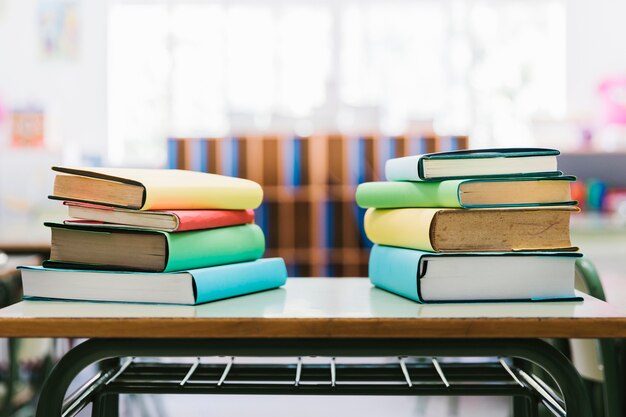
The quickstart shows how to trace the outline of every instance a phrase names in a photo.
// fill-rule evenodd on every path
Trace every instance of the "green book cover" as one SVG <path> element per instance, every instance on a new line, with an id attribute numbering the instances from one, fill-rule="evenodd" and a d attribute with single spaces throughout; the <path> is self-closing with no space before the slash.
<path id="1" fill-rule="evenodd" d="M 265 240 L 261 228 L 255 224 L 247 224 L 235 226 L 175 233 L 160 231 L 135 229 L 98 227 L 86 227 L 75 225 L 46 223 L 53 231 L 53 245 L 51 253 L 51 260 L 43 262 L 45 267 L 56 268 L 68 268 L 106 270 L 125 270 L 167 272 L 184 270 L 256 260 L 262 256 L 265 248 Z M 165 264 L 151 270 L 139 265 L 130 258 L 130 262 L 123 252 L 132 250 L 127 243 L 122 250 L 117 246 L 122 245 L 124 241 L 140 235 L 161 235 L 165 240 L 164 245 L 159 245 L 150 250 L 150 256 L 158 257 L 165 256 Z M 90 234 L 89 246 L 75 257 L 56 250 L 55 229 L 66 230 L 72 234 Z M 141 254 L 145 257 L 145 247 Z"/>
<path id="2" fill-rule="evenodd" d="M 245 225 L 187 232 L 175 233 L 162 232 L 167 237 L 169 253 L 168 260 L 165 272 L 227 264 L 258 259 L 262 256 L 265 248 L 265 240 L 261 228 L 255 224 L 245 224 Z"/>
<path id="3" fill-rule="evenodd" d="M 451 180 L 439 182 L 372 182 L 360 184 L 357 188 L 356 193 L 356 201 L 358 205 L 364 208 L 387 208 L 410 207 L 439 207 L 460 208 L 461 206 L 458 193 L 459 187 L 463 180 Z"/>
<path id="4" fill-rule="evenodd" d="M 569 184 L 576 179 L 572 176 L 561 176 L 552 178 L 536 178 L 532 177 L 522 178 L 477 179 L 449 180 L 433 182 L 415 181 L 401 181 L 371 182 L 360 184 L 356 191 L 356 203 L 363 208 L 484 208 L 539 206 L 554 206 L 573 205 L 577 202 L 572 200 Z"/>

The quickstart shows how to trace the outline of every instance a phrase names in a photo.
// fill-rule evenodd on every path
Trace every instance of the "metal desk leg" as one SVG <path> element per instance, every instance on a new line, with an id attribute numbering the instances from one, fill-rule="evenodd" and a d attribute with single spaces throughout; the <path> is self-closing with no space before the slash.
<path id="1" fill-rule="evenodd" d="M 8 369 L 6 385 L 5 396 L 0 407 L 0 417 L 9 416 L 14 412 L 12 403 L 16 387 L 19 381 L 19 364 L 17 360 L 17 357 L 19 345 L 19 339 L 11 338 L 7 340 L 9 358 L 8 359 Z"/>
<path id="2" fill-rule="evenodd" d="M 99 399 L 100 405 L 103 411 L 97 416 L 115 417 L 119 417 L 119 395 L 113 394 L 108 394 Z M 120 366 L 120 362 L 119 358 L 113 358 L 102 361 L 99 365 L 101 370 L 113 369 Z"/>
<path id="3" fill-rule="evenodd" d="M 356 339 L 263 339 L 257 340 L 237 339 L 92 339 L 74 348 L 61 359 L 48 378 L 41 392 L 36 417 L 61 416 L 64 396 L 71 382 L 80 371 L 91 364 L 107 358 L 176 356 L 183 357 L 214 356 L 250 356 L 265 357 L 288 356 L 345 356 L 360 357 L 383 356 L 461 357 L 468 356 L 499 356 L 525 359 L 541 367 L 557 381 L 563 397 L 568 417 L 587 417 L 591 415 L 590 403 L 581 378 L 567 358 L 550 345 L 540 340 L 528 339 Z"/>

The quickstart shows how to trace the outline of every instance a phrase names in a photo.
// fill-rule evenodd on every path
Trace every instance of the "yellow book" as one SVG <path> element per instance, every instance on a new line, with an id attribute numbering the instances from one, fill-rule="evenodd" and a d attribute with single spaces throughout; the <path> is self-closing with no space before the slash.
<path id="1" fill-rule="evenodd" d="M 365 231 L 369 239 L 377 244 L 434 252 L 491 252 L 558 250 L 577 250 L 570 243 L 569 222 L 571 214 L 579 209 L 570 205 L 550 207 L 503 208 L 495 209 L 452 209 L 430 208 L 368 209 L 365 216 Z"/>
<path id="2" fill-rule="evenodd" d="M 50 198 L 59 200 L 76 201 L 141 210 L 178 209 L 252 209 L 259 206 L 263 197 L 262 187 L 255 182 L 245 179 L 192 171 L 161 169 L 93 168 L 80 168 L 52 167 L 53 170 L 59 172 L 55 178 L 54 191 Z"/>

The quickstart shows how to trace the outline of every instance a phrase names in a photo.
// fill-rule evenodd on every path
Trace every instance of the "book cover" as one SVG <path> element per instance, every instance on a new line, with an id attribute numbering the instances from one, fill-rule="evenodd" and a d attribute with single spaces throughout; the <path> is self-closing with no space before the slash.
<path id="1" fill-rule="evenodd" d="M 565 250 L 577 250 L 571 246 L 569 231 L 570 214 L 579 210 L 573 206 L 552 207 L 477 209 L 411 208 L 389 209 L 368 209 L 364 219 L 366 236 L 376 244 L 436 252 L 489 251 L 496 252 L 508 251 Z"/>
<path id="2" fill-rule="evenodd" d="M 51 260 L 43 262 L 46 267 L 107 270 L 150 270 L 160 272 L 178 271 L 232 263 L 256 260 L 263 255 L 265 248 L 265 239 L 262 231 L 256 224 L 249 224 L 212 229 L 174 233 L 123 228 L 91 227 L 46 223 L 52 230 L 52 241 Z M 153 237 L 162 237 L 154 244 L 140 246 L 144 236 Z M 69 231 L 70 235 L 57 244 L 56 230 L 61 230 L 65 236 Z M 134 238 L 133 243 L 128 243 L 130 237 Z M 161 239 L 165 240 L 164 245 L 159 244 Z M 71 243 L 77 249 L 71 250 Z M 88 244 L 82 243 L 88 238 Z M 140 248 L 142 257 L 138 256 Z M 149 262 L 143 261 L 147 258 Z M 156 258 L 156 262 L 151 261 Z"/>
<path id="3" fill-rule="evenodd" d="M 572 200 L 569 184 L 576 179 L 571 176 L 561 176 L 552 178 L 535 178 L 529 177 L 519 178 L 447 180 L 434 182 L 398 181 L 370 182 L 359 184 L 356 191 L 356 201 L 359 206 L 366 208 L 406 208 L 415 207 L 476 208 L 563 205 L 575 205 L 576 201 Z"/>
<path id="4" fill-rule="evenodd" d="M 194 305 L 266 290 L 284 285 L 287 277 L 286 267 L 282 258 L 268 258 L 254 261 L 180 271 L 171 273 L 148 273 L 120 271 L 108 271 L 65 269 L 49 269 L 41 267 L 21 267 L 25 299 L 34 297 L 56 299 L 124 302 L 181 304 Z"/>
<path id="5" fill-rule="evenodd" d="M 246 210 L 164 210 L 142 211 L 74 202 L 64 202 L 68 207 L 69 216 L 77 220 L 68 220 L 66 223 L 88 226 L 100 226 L 104 224 L 108 227 L 134 227 L 175 232 L 207 229 L 245 224 L 254 222 L 254 211 L 250 209 Z"/>
<path id="6" fill-rule="evenodd" d="M 61 195 L 55 181 L 55 191 L 51 199 L 75 201 L 143 210 L 176 209 L 254 209 L 262 202 L 263 192 L 259 184 L 245 179 L 193 171 L 160 169 L 95 168 L 79 168 L 53 167 L 52 169 L 60 173 L 57 177 L 76 176 L 89 180 L 89 187 L 73 188 Z M 137 202 L 129 203 L 105 201 L 101 192 L 103 186 L 111 184 L 127 185 L 132 192 L 137 187 L 139 196 Z"/>
<path id="7" fill-rule="evenodd" d="M 554 149 L 538 148 L 498 148 L 494 149 L 479 149 L 423 154 L 391 159 L 385 163 L 385 176 L 388 181 L 435 181 L 447 179 L 455 179 L 485 177 L 540 176 L 557 176 L 562 174 L 557 170 L 556 157 L 560 152 Z"/>
<path id="8" fill-rule="evenodd" d="M 369 278 L 375 286 L 420 303 L 506 301 L 526 301 L 577 300 L 574 290 L 574 276 L 575 260 L 583 255 L 575 252 L 479 253 L 441 254 L 385 246 L 375 245 L 370 253 Z M 456 274 L 448 272 L 438 274 L 433 263 L 435 261 L 444 266 L 437 265 L 440 271 L 444 270 L 447 260 L 455 263 L 448 267 L 457 270 Z"/>

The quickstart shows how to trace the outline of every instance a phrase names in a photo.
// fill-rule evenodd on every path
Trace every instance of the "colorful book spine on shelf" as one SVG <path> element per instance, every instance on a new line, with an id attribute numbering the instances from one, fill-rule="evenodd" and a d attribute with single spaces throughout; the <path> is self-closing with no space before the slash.
<path id="1" fill-rule="evenodd" d="M 336 211 L 335 209 L 336 203 L 329 199 L 324 202 L 325 234 L 323 244 L 324 248 L 329 252 L 335 244 L 335 236 L 336 238 L 335 228 L 337 223 L 336 218 Z M 324 268 L 325 276 L 335 276 L 334 266 L 331 262 L 327 262 Z"/>
<path id="2" fill-rule="evenodd" d="M 375 167 L 375 148 L 374 144 L 375 140 L 373 136 L 365 135 L 349 139 L 349 148 L 348 152 L 349 172 L 350 176 L 348 185 L 356 185 L 363 182 L 375 180 L 377 173 Z"/>
<path id="3" fill-rule="evenodd" d="M 379 162 L 378 167 L 377 174 L 379 178 L 384 178 L 384 164 L 387 160 L 401 156 L 398 153 L 399 143 L 401 138 L 393 136 L 388 136 L 386 137 L 381 137 L 378 142 L 378 148 Z"/>
<path id="4" fill-rule="evenodd" d="M 194 165 L 192 169 L 202 172 L 211 172 L 209 169 L 209 139 L 200 139 L 194 142 L 194 150 L 197 151 L 193 154 L 194 156 Z"/>
<path id="5" fill-rule="evenodd" d="M 298 136 L 295 136 L 283 139 L 282 144 L 283 180 L 283 184 L 288 187 L 300 187 L 303 182 L 303 174 L 302 170 L 304 166 L 303 162 L 303 141 L 304 139 Z"/>
<path id="6" fill-rule="evenodd" d="M 258 226 L 267 234 L 269 223 L 268 202 L 263 202 L 255 211 L 255 221 Z"/>
<path id="7" fill-rule="evenodd" d="M 167 138 L 167 169 L 175 169 L 179 168 L 178 160 L 180 140 L 176 138 Z"/>
<path id="8" fill-rule="evenodd" d="M 355 274 L 367 265 L 366 250 L 371 244 L 364 234 L 364 209 L 356 207 L 350 191 L 360 183 L 384 180 L 385 161 L 409 155 L 429 153 L 441 149 L 463 148 L 467 146 L 466 137 L 438 137 L 430 133 L 385 136 L 373 134 L 349 135 L 337 133 L 309 136 L 270 134 L 243 134 L 198 140 L 182 139 L 168 139 L 168 168 L 193 169 L 254 180 L 266 188 L 263 205 L 256 210 L 256 221 L 263 230 L 268 240 L 267 245 L 274 255 L 285 256 L 288 270 L 294 275 L 330 275 Z"/>
<path id="9" fill-rule="evenodd" d="M 222 166 L 222 175 L 237 176 L 237 167 L 238 157 L 236 148 L 237 144 L 236 138 L 232 137 L 227 137 L 220 140 L 221 144 L 220 153 L 220 158 Z"/>
<path id="10" fill-rule="evenodd" d="M 373 243 L 367 236 L 365 228 L 365 219 L 366 209 L 355 204 L 354 208 L 355 212 L 355 216 L 357 223 L 359 231 L 360 242 L 360 246 L 368 249 L 372 247 Z"/>
<path id="11" fill-rule="evenodd" d="M 436 152 L 438 148 L 438 141 L 436 137 L 432 135 L 422 135 L 418 136 L 413 136 L 409 137 L 409 150 L 408 154 L 412 155 L 428 153 Z"/>

